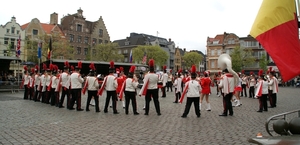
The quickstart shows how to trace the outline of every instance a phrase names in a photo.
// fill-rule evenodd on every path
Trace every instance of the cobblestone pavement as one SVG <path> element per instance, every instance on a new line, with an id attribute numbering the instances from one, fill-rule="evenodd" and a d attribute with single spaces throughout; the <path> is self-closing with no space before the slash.
<path id="1" fill-rule="evenodd" d="M 278 104 L 276 108 L 270 108 L 268 112 L 258 113 L 258 100 L 249 98 L 241 97 L 242 107 L 234 107 L 234 116 L 222 117 L 217 116 L 222 112 L 222 99 L 216 95 L 215 87 L 212 87 L 212 94 L 210 97 L 212 112 L 205 111 L 206 104 L 204 100 L 200 118 L 196 117 L 193 106 L 187 118 L 181 118 L 185 104 L 174 104 L 174 92 L 167 92 L 167 98 L 159 98 L 162 116 L 157 116 L 154 107 L 153 101 L 150 102 L 150 111 L 148 116 L 143 115 L 144 97 L 137 97 L 139 115 L 133 115 L 132 111 L 127 115 L 125 114 L 120 101 L 118 101 L 118 111 L 121 113 L 114 115 L 111 108 L 107 114 L 103 112 L 105 97 L 100 97 L 100 113 L 96 113 L 94 107 L 90 106 L 90 112 L 83 111 L 79 112 L 75 110 L 70 111 L 65 108 L 59 108 L 38 102 L 27 100 L 23 100 L 23 92 L 12 93 L 0 93 L 0 144 L 8 145 L 11 144 L 67 144 L 73 145 L 74 144 L 135 144 L 133 145 L 142 144 L 183 144 L 187 145 L 194 144 L 210 145 L 219 144 L 223 145 L 244 144 L 249 144 L 248 139 L 255 136 L 259 131 L 264 135 L 268 135 L 265 129 L 264 123 L 270 116 L 300 108 L 300 88 L 285 88 L 281 87 L 278 94 Z M 85 103 L 87 96 L 83 94 L 82 99 L 82 108 L 85 109 Z"/>

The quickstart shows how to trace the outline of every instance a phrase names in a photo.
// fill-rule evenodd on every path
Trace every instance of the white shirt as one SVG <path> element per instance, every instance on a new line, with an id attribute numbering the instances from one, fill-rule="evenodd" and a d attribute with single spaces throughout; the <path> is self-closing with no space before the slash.
<path id="1" fill-rule="evenodd" d="M 64 72 L 60 75 L 61 79 L 61 83 L 62 87 L 69 88 L 70 86 L 70 75 L 68 73 Z"/>
<path id="2" fill-rule="evenodd" d="M 195 80 L 191 80 L 189 81 L 184 85 L 188 85 L 188 89 L 186 95 L 188 97 L 200 97 L 200 93 L 201 89 L 199 82 Z"/>
<path id="3" fill-rule="evenodd" d="M 243 77 L 242 78 L 242 84 L 247 84 L 247 77 L 245 76 Z"/>
<path id="4" fill-rule="evenodd" d="M 163 73 L 162 81 L 163 85 L 163 87 L 165 87 L 168 80 L 168 74 L 167 73 Z"/>
<path id="5" fill-rule="evenodd" d="M 28 85 L 28 84 L 30 80 L 30 76 L 25 74 L 23 77 L 24 79 L 24 85 Z"/>
<path id="6" fill-rule="evenodd" d="M 219 85 L 219 88 L 222 88 L 222 91 L 225 95 L 229 93 L 233 93 L 234 89 L 234 79 L 233 75 L 230 74 L 230 73 L 226 73 L 228 74 L 225 74 L 222 76 L 221 77 Z"/>
<path id="7" fill-rule="evenodd" d="M 277 78 L 273 76 L 274 77 L 270 78 L 270 80 L 268 84 L 269 86 L 269 90 L 272 90 L 272 93 L 278 93 L 278 82 Z"/>
<path id="8" fill-rule="evenodd" d="M 56 76 L 52 76 L 51 81 L 52 81 L 51 85 L 51 89 L 52 88 L 56 89 L 58 84 L 58 78 Z"/>
<path id="9" fill-rule="evenodd" d="M 125 91 L 134 92 L 135 92 L 136 87 L 137 89 L 138 83 L 137 81 L 133 81 L 135 80 L 131 78 L 127 78 L 125 81 L 126 85 L 125 87 Z"/>
<path id="10" fill-rule="evenodd" d="M 80 74 L 77 72 L 73 72 L 70 77 L 71 81 L 71 89 L 81 89 L 82 88 L 82 84 L 84 81 Z"/>
<path id="11" fill-rule="evenodd" d="M 96 91 L 98 89 L 99 85 L 97 78 L 92 76 L 88 76 L 86 80 L 88 84 L 88 90 L 91 91 Z"/>
<path id="12" fill-rule="evenodd" d="M 176 89 L 176 93 L 181 92 L 182 88 L 182 84 L 181 86 L 182 82 L 182 78 L 181 77 L 177 77 L 179 78 L 176 78 L 173 85 L 174 85 Z"/>
<path id="13" fill-rule="evenodd" d="M 262 92 L 260 93 L 264 94 L 268 94 L 268 82 L 263 80 L 259 80 L 256 86 L 257 86 L 255 96 L 259 96 L 259 91 L 261 86 L 262 88 Z"/>
<path id="14" fill-rule="evenodd" d="M 149 87 L 144 89 L 157 89 L 158 77 L 158 75 L 153 73 L 149 73 L 145 75 L 144 81 L 144 85 L 146 85 L 147 81 L 149 81 L 148 86 Z"/>
<path id="15" fill-rule="evenodd" d="M 35 85 L 40 85 L 40 76 L 36 74 L 35 77 Z"/>
<path id="16" fill-rule="evenodd" d="M 106 91 L 116 91 L 117 86 L 118 88 L 117 78 L 113 75 L 109 75 L 105 77 L 104 80 L 104 82 L 106 78 L 106 82 L 105 87 Z"/>
<path id="17" fill-rule="evenodd" d="M 51 76 L 49 75 L 45 76 L 44 77 L 45 85 L 48 86 L 50 85 Z"/>
<path id="18" fill-rule="evenodd" d="M 250 81 L 249 85 L 250 87 L 254 87 L 256 82 L 255 78 L 252 78 Z"/>

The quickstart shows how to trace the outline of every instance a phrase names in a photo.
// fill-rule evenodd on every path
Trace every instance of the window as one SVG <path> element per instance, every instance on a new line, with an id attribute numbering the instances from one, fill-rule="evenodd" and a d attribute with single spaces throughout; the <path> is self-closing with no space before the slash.
<path id="1" fill-rule="evenodd" d="M 12 27 L 11 29 L 11 33 L 14 34 L 15 32 L 15 27 Z"/>
<path id="2" fill-rule="evenodd" d="M 229 56 L 231 52 L 230 49 L 226 49 L 226 54 L 229 54 Z"/>
<path id="3" fill-rule="evenodd" d="M 94 46 L 97 42 L 95 41 L 97 41 L 96 38 L 93 38 L 93 42 L 92 42 Z"/>
<path id="4" fill-rule="evenodd" d="M 105 40 L 105 44 L 109 43 L 108 42 L 108 40 Z"/>
<path id="5" fill-rule="evenodd" d="M 78 36 L 77 38 L 77 42 L 80 43 L 81 43 L 81 36 Z"/>
<path id="6" fill-rule="evenodd" d="M 99 39 L 99 44 L 102 44 L 103 40 L 101 39 Z"/>
<path id="7" fill-rule="evenodd" d="M 210 63 L 211 68 L 215 68 L 215 60 L 211 60 Z"/>
<path id="8" fill-rule="evenodd" d="M 217 51 L 217 55 L 221 55 L 221 50 L 219 48 Z"/>
<path id="9" fill-rule="evenodd" d="M 74 40 L 74 35 L 72 34 L 68 35 L 70 36 L 70 42 L 73 42 Z"/>
<path id="10" fill-rule="evenodd" d="M 38 35 L 38 30 L 34 29 L 32 31 L 33 36 L 34 35 Z"/>
<path id="11" fill-rule="evenodd" d="M 121 54 L 121 50 L 118 50 L 118 54 Z"/>
<path id="12" fill-rule="evenodd" d="M 215 54 L 215 50 L 211 50 L 211 56 L 214 56 Z"/>
<path id="13" fill-rule="evenodd" d="M 77 28 L 76 31 L 81 32 L 82 32 L 82 25 L 81 24 L 77 24 Z"/>
<path id="14" fill-rule="evenodd" d="M 92 52 L 93 56 L 96 56 L 96 49 L 93 49 Z"/>
<path id="15" fill-rule="evenodd" d="M 7 29 L 6 33 L 10 33 L 10 29 Z"/>
<path id="16" fill-rule="evenodd" d="M 103 30 L 101 29 L 99 29 L 99 37 L 103 37 Z"/>
<path id="17" fill-rule="evenodd" d="M 4 56 L 8 56 L 9 51 L 7 50 L 3 50 Z"/>
<path id="18" fill-rule="evenodd" d="M 124 60 L 124 62 L 129 62 L 128 59 L 128 57 L 125 57 Z"/>
<path id="19" fill-rule="evenodd" d="M 4 38 L 4 44 L 8 45 L 6 44 L 8 44 L 9 38 Z"/>
<path id="20" fill-rule="evenodd" d="M 124 54 L 127 54 L 128 52 L 127 48 L 126 50 L 123 51 Z"/>
<path id="21" fill-rule="evenodd" d="M 87 55 L 88 53 L 88 48 L 84 48 L 84 55 Z"/>
<path id="22" fill-rule="evenodd" d="M 234 39 L 232 38 L 228 40 L 228 44 L 234 44 Z"/>
<path id="23" fill-rule="evenodd" d="M 15 39 L 13 38 L 11 38 L 11 45 L 10 49 L 15 49 L 15 44 L 14 46 L 15 42 Z"/>
<path id="24" fill-rule="evenodd" d="M 245 44 L 246 47 L 250 47 L 257 46 L 257 42 L 255 41 L 246 41 Z"/>
<path id="25" fill-rule="evenodd" d="M 129 45 L 130 43 L 131 42 L 127 41 L 126 40 L 125 45 Z"/>
<path id="26" fill-rule="evenodd" d="M 81 53 L 81 48 L 79 47 L 77 47 L 77 55 L 80 55 Z"/>
<path id="27" fill-rule="evenodd" d="M 19 32 L 21 31 L 17 30 L 17 34 L 19 34 Z"/>
<path id="28" fill-rule="evenodd" d="M 215 40 L 214 42 L 213 40 L 213 44 L 218 44 L 219 42 L 219 40 Z"/>
<path id="29" fill-rule="evenodd" d="M 88 44 L 89 38 L 90 37 L 85 37 L 84 39 L 84 43 L 87 44 Z"/>

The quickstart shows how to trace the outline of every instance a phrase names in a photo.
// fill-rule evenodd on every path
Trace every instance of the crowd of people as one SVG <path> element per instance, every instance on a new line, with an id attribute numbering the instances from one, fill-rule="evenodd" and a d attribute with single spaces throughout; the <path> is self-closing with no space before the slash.
<path id="1" fill-rule="evenodd" d="M 72 110 L 83 111 L 81 104 L 81 95 L 87 92 L 86 111 L 90 111 L 89 105 L 92 101 L 95 107 L 95 112 L 100 112 L 99 103 L 99 96 L 102 96 L 104 91 L 106 91 L 106 98 L 103 112 L 108 114 L 108 107 L 111 106 L 113 110 L 113 114 L 119 114 L 117 107 L 117 100 L 122 100 L 122 105 L 125 110 L 125 114 L 129 114 L 129 106 L 131 102 L 133 114 L 138 115 L 136 100 L 136 95 L 145 96 L 144 115 L 149 115 L 150 105 L 150 101 L 153 100 L 157 115 L 161 115 L 159 96 L 159 90 L 161 90 L 162 98 L 166 97 L 166 92 L 174 90 L 174 103 L 182 103 L 186 95 L 186 104 L 185 109 L 181 117 L 185 118 L 189 113 L 191 105 L 194 104 L 195 112 L 197 117 L 201 116 L 200 112 L 204 106 L 203 98 L 206 103 L 205 111 L 211 111 L 211 107 L 209 99 L 211 92 L 211 86 L 216 85 L 218 96 L 223 98 L 223 104 L 224 108 L 221 116 L 233 115 L 233 111 L 232 107 L 238 107 L 242 105 L 241 98 L 246 97 L 257 99 L 259 100 L 258 112 L 268 111 L 268 108 L 272 108 L 276 107 L 279 81 L 274 75 L 274 71 L 270 70 L 264 75 L 261 71 L 256 75 L 251 72 L 249 76 L 243 72 L 239 73 L 236 81 L 234 75 L 226 69 L 212 76 L 208 70 L 201 74 L 195 70 L 194 64 L 188 73 L 180 70 L 172 75 L 172 71 L 168 72 L 165 65 L 161 74 L 154 71 L 154 60 L 149 60 L 149 72 L 146 73 L 137 77 L 135 73 L 135 66 L 131 66 L 127 76 L 125 75 L 123 67 L 117 68 L 114 67 L 114 62 L 111 62 L 108 76 L 96 76 L 96 70 L 93 63 L 90 64 L 90 73 L 84 78 L 80 73 L 82 66 L 80 61 L 76 67 L 70 66 L 66 60 L 63 72 L 60 72 L 58 67 L 52 63 L 48 66 L 43 63 L 42 73 L 38 73 L 39 68 L 37 66 L 29 71 L 26 65 L 24 68 L 24 73 L 22 81 L 22 85 L 24 88 L 24 99 L 33 100 L 61 108 L 65 108 L 64 103 L 67 109 Z M 142 84 L 139 92 L 136 91 L 141 82 Z M 269 99 L 270 106 L 266 106 Z M 138 78 L 143 79 L 142 83 Z M 64 101 L 66 96 L 66 104 Z"/>

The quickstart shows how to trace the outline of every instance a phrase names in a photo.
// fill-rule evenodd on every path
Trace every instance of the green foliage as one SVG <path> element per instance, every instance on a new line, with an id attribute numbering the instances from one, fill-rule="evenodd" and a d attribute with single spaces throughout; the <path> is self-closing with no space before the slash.
<path id="1" fill-rule="evenodd" d="M 122 63 L 124 61 L 124 57 L 123 55 L 118 53 L 118 44 L 116 43 L 103 43 L 95 46 L 94 49 L 96 50 L 96 54 L 93 54 L 93 51 L 91 55 L 92 56 L 91 59 L 93 61 L 106 61 L 104 62 L 112 61 L 112 60 L 116 62 L 120 61 L 120 59 Z"/>
<path id="2" fill-rule="evenodd" d="M 235 47 L 233 51 L 232 51 L 230 55 L 232 60 L 232 69 L 236 71 L 236 72 L 240 72 L 244 67 L 251 66 L 255 61 L 255 57 L 253 57 L 252 52 L 252 50 L 250 49 L 243 49 L 239 47 L 241 46 L 236 46 L 238 47 Z"/>
<path id="3" fill-rule="evenodd" d="M 147 56 L 146 64 L 147 64 L 149 59 L 153 59 L 155 60 L 155 64 L 161 67 L 162 66 L 166 63 L 169 57 L 166 51 L 164 51 L 161 47 L 156 45 L 157 46 L 147 45 L 140 45 L 132 49 L 133 62 L 134 61 L 138 63 L 142 63 L 143 57 L 145 52 Z"/>
<path id="4" fill-rule="evenodd" d="M 264 70 L 265 73 L 267 70 L 267 65 L 268 63 L 267 58 L 265 54 L 264 53 L 259 61 L 259 65 L 260 69 Z"/>
<path id="5" fill-rule="evenodd" d="M 74 59 L 73 51 L 74 51 L 72 47 L 70 45 L 68 41 L 57 34 L 54 34 L 50 36 L 48 35 L 41 35 L 37 37 L 39 38 L 33 39 L 29 39 L 27 36 L 25 39 L 25 48 L 23 49 L 27 49 L 27 61 L 38 63 L 38 56 L 37 58 L 38 52 L 38 43 L 41 42 L 42 42 L 42 54 L 41 58 L 43 62 L 44 61 L 47 60 L 48 54 L 48 50 L 49 46 L 50 38 L 52 38 L 52 53 L 51 58 L 54 59 L 59 59 L 57 58 L 62 57 L 65 59 Z"/>
<path id="6" fill-rule="evenodd" d="M 182 58 L 184 60 L 185 66 L 186 67 L 190 68 L 193 64 L 194 65 L 198 66 L 199 63 L 202 59 L 203 61 L 203 58 L 199 53 L 195 52 L 186 52 Z"/>

